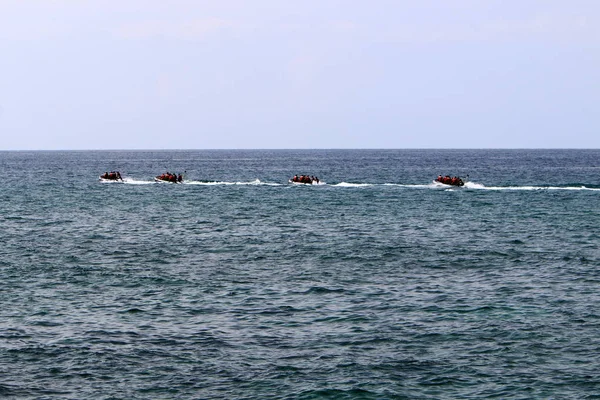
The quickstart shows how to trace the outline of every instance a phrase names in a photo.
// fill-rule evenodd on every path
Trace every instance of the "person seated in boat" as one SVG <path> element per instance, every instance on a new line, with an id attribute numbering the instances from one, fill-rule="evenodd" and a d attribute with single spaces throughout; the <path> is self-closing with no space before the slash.
<path id="1" fill-rule="evenodd" d="M 179 182 L 182 182 L 183 178 L 181 173 L 180 173 L 177 178 L 178 183 Z"/>
<path id="2" fill-rule="evenodd" d="M 117 174 L 117 179 L 122 180 L 122 177 L 119 171 L 117 171 L 116 176 Z"/>
<path id="3" fill-rule="evenodd" d="M 441 182 L 443 181 L 442 175 L 441 174 L 437 177 L 436 181 Z"/>

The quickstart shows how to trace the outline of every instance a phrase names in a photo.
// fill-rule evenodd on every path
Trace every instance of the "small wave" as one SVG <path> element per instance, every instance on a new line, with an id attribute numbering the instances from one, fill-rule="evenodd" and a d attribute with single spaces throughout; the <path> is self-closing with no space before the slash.
<path id="1" fill-rule="evenodd" d="M 141 309 L 137 308 L 130 308 L 132 309 L 123 310 L 125 311 L 121 311 L 118 313 L 135 314 L 140 313 L 144 313 L 145 311 Z"/>
<path id="2" fill-rule="evenodd" d="M 304 294 L 318 294 L 339 293 L 344 293 L 345 291 L 344 289 L 340 288 L 330 288 L 318 286 L 314 286 L 305 291 Z"/>
<path id="3" fill-rule="evenodd" d="M 305 390 L 299 394 L 301 398 L 375 398 L 378 394 L 375 392 L 360 388 L 342 389 L 333 389 L 329 388 L 327 389 L 311 389 Z M 352 368 L 356 364 L 349 364 L 341 366 L 339 364 L 337 368 L 343 367 L 348 368 Z"/>

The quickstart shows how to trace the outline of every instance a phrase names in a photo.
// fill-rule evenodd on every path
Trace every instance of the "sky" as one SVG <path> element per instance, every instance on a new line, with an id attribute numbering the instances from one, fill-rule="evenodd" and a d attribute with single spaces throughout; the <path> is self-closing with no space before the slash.
<path id="1" fill-rule="evenodd" d="M 0 150 L 172 149 L 449 148 L 600 148 L 600 1 L 594 0 L 356 0 L 121 0 L 0 0 Z"/>

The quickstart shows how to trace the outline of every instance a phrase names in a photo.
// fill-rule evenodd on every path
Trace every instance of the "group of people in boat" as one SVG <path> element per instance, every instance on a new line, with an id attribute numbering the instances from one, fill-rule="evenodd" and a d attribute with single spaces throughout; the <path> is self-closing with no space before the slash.
<path id="1" fill-rule="evenodd" d="M 168 172 L 166 172 L 157 177 L 156 175 L 156 179 L 169 182 L 177 183 L 181 183 L 183 180 L 182 174 L 176 174 Z"/>
<path id="2" fill-rule="evenodd" d="M 119 171 L 112 171 L 109 173 L 110 172 L 105 172 L 104 174 L 100 176 L 101 179 L 110 180 L 116 180 L 114 181 L 120 180 L 122 181 L 123 180 Z"/>
<path id="3" fill-rule="evenodd" d="M 451 177 L 447 175 L 445 176 L 439 175 L 436 179 L 436 181 L 447 185 L 459 186 L 463 186 L 465 184 L 464 183 L 461 178 L 457 177 L 458 176 Z"/>
<path id="4" fill-rule="evenodd" d="M 292 182 L 308 184 L 312 184 L 314 182 L 318 185 L 320 181 L 319 181 L 318 177 L 314 176 L 302 175 L 295 175 L 290 181 Z"/>

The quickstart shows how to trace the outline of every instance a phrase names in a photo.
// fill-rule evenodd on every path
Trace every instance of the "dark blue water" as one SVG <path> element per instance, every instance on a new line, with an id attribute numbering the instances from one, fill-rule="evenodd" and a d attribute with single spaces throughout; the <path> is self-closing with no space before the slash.
<path id="1" fill-rule="evenodd" d="M 19 399 L 510 399 L 600 399 L 600 150 L 314 150 L 296 151 L 0 152 L 0 282 L 0 397 Z M 469 176 L 465 188 L 450 188 L 432 183 L 437 174 Z M 185 185 L 152 183 L 154 176 L 166 171 L 185 172 Z M 315 174 L 326 184 L 309 186 L 286 183 L 293 174 Z M 119 169 L 126 183 L 99 183 L 99 174 Z"/>

